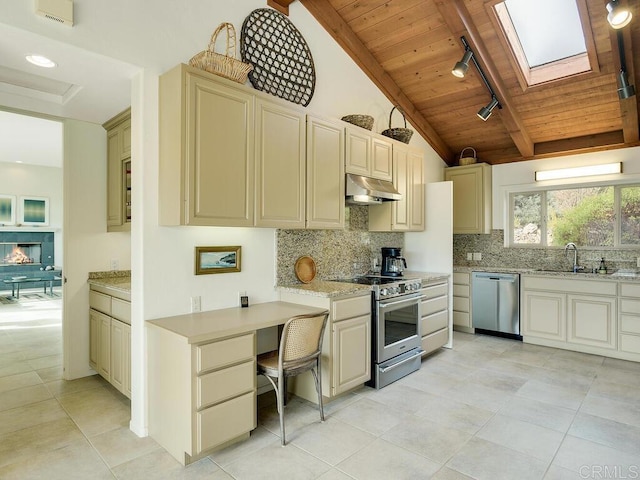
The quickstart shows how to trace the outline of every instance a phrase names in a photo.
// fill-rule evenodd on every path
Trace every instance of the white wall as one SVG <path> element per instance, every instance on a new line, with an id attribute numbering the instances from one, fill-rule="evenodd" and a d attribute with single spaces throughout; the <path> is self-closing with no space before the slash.
<path id="1" fill-rule="evenodd" d="M 570 180 L 535 182 L 535 172 L 539 171 L 618 162 L 623 162 L 623 173 L 619 175 L 610 175 L 599 177 L 597 181 L 617 182 L 640 181 L 640 147 L 628 148 L 538 160 L 497 165 L 492 166 L 492 219 L 493 229 L 503 229 L 505 225 L 505 215 L 508 204 L 508 194 L 513 191 L 522 191 L 528 189 L 544 188 L 557 185 L 573 185 L 593 182 L 593 177 L 589 178 Z"/>
<path id="2" fill-rule="evenodd" d="M 106 132 L 101 126 L 72 120 L 64 120 L 64 231 L 66 237 L 64 255 L 63 272 L 67 282 L 63 288 L 63 331 L 65 378 L 71 379 L 94 374 L 88 365 L 89 353 L 89 289 L 87 281 L 89 272 L 109 270 L 112 258 L 118 260 L 121 269 L 130 269 L 130 233 L 106 233 Z"/>
<path id="3" fill-rule="evenodd" d="M 15 195 L 19 204 L 20 196 L 32 196 L 45 197 L 49 199 L 49 225 L 45 227 L 22 227 L 10 226 L 0 227 L 0 231 L 53 231 L 55 246 L 54 254 L 56 266 L 61 266 L 63 262 L 63 237 L 62 233 L 63 215 L 63 172 L 61 168 L 4 162 L 0 162 L 0 194 Z"/>

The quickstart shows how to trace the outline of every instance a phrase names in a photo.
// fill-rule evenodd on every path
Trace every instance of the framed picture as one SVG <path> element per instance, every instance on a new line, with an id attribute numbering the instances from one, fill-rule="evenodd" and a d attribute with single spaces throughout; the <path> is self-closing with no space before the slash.
<path id="1" fill-rule="evenodd" d="M 195 252 L 195 275 L 222 273 L 237 272 L 241 272 L 241 246 L 210 246 L 208 247 L 196 247 Z"/>
<path id="2" fill-rule="evenodd" d="M 16 221 L 16 196 L 6 195 L 0 195 L 0 225 L 15 225 Z"/>
<path id="3" fill-rule="evenodd" d="M 49 224 L 49 199 L 45 197 L 20 197 L 20 214 L 19 223 L 22 225 L 36 225 L 45 226 Z"/>

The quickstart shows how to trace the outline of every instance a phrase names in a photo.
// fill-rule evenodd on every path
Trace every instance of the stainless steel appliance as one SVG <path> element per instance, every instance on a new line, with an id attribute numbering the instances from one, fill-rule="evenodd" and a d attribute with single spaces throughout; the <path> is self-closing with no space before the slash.
<path id="1" fill-rule="evenodd" d="M 382 256 L 382 263 L 381 276 L 390 276 L 394 277 L 398 276 L 402 276 L 404 271 L 407 267 L 406 261 L 404 257 L 402 257 L 401 248 L 385 247 L 381 248 Z"/>
<path id="2" fill-rule="evenodd" d="M 521 340 L 520 327 L 520 278 L 519 274 L 510 273 L 472 272 L 472 324 L 477 333 L 487 333 Z"/>
<path id="3" fill-rule="evenodd" d="M 373 205 L 380 204 L 387 201 L 397 201 L 402 199 L 402 195 L 397 191 L 392 182 L 353 174 L 347 174 L 345 183 L 346 197 L 346 202 L 350 204 L 367 205 Z"/>
<path id="4" fill-rule="evenodd" d="M 356 283 L 372 285 L 372 379 L 366 384 L 379 389 L 419 369 L 421 365 L 421 339 L 420 328 L 422 295 L 420 291 L 423 283 L 420 278 L 411 278 L 401 279 L 394 277 L 389 277 L 370 275 L 347 280 Z"/>

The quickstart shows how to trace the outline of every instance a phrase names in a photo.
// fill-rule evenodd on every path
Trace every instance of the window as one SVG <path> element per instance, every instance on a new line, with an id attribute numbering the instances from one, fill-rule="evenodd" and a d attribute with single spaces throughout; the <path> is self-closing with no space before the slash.
<path id="1" fill-rule="evenodd" d="M 640 245 L 640 186 L 632 186 L 603 186 L 514 193 L 510 194 L 510 245 L 515 246 L 563 246 L 572 241 L 581 247 L 615 247 Z"/>
<path id="2" fill-rule="evenodd" d="M 501 33 L 501 40 L 512 57 L 512 61 L 523 89 L 578 74 L 598 70 L 598 65 L 585 0 L 507 0 L 497 1 L 493 3 L 493 13 L 492 18 Z"/>

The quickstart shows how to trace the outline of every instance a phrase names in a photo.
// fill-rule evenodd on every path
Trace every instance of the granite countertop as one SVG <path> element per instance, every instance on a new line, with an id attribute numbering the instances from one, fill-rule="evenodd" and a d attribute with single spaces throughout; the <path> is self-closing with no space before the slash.
<path id="1" fill-rule="evenodd" d="M 342 282 L 338 280 L 315 280 L 306 284 L 303 283 L 277 286 L 279 290 L 299 294 L 333 298 L 343 296 L 347 296 L 360 294 L 364 295 L 371 291 L 371 286 L 365 285 Z M 450 278 L 450 275 L 445 273 L 425 272 L 405 271 L 404 277 L 421 278 L 425 284 L 433 281 Z"/>
<path id="2" fill-rule="evenodd" d="M 640 282 L 640 275 L 628 272 L 621 271 L 604 274 L 580 272 L 576 273 L 565 271 L 542 270 L 538 269 L 524 268 L 485 267 L 454 266 L 454 273 L 469 273 L 474 271 L 481 272 L 514 273 L 542 276 L 556 277 L 576 279 L 616 281 L 625 281 Z"/>
<path id="3" fill-rule="evenodd" d="M 96 272 L 89 272 L 88 284 L 96 286 L 120 291 L 129 294 L 131 293 L 131 274 L 130 270 L 120 270 L 116 271 Z"/>

